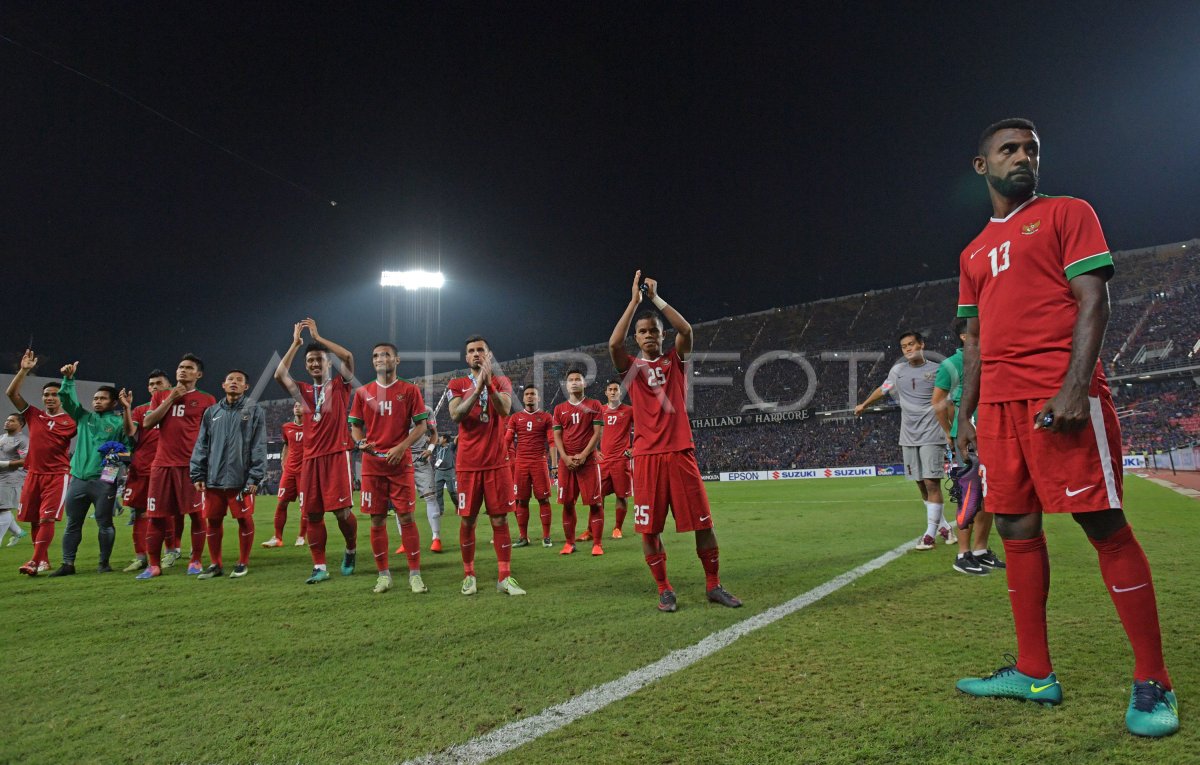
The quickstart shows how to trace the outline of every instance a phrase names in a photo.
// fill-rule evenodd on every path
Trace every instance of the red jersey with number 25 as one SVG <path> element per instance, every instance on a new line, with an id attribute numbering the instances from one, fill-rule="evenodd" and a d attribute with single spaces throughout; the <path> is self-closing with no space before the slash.
<path id="1" fill-rule="evenodd" d="M 516 437 L 515 460 L 522 462 L 545 462 L 548 452 L 548 445 L 551 440 L 552 417 L 550 413 L 540 410 L 531 413 L 523 409 L 510 417 L 505 440 L 506 446 Z"/>
<path id="2" fill-rule="evenodd" d="M 613 460 L 625 459 L 624 452 L 631 448 L 630 437 L 633 424 L 633 408 L 627 404 L 620 404 L 615 408 L 604 406 L 601 412 L 603 419 L 603 428 L 600 449 L 602 462 Z"/>
<path id="3" fill-rule="evenodd" d="M 578 404 L 566 401 L 555 407 L 553 415 L 554 429 L 562 431 L 563 446 L 567 454 L 574 455 L 581 452 L 592 438 L 595 424 L 602 424 L 600 410 L 602 405 L 594 399 L 583 398 Z M 591 464 L 595 462 L 599 444 L 588 455 L 582 464 Z"/>
<path id="4" fill-rule="evenodd" d="M 324 397 L 321 404 L 319 421 L 314 418 L 317 386 L 303 382 L 296 382 L 304 405 L 303 423 L 305 447 L 304 460 L 350 450 L 351 446 L 346 416 L 350 406 L 351 383 L 339 374 L 335 374 L 332 379 L 323 383 Z"/>
<path id="5" fill-rule="evenodd" d="M 159 440 L 154 461 L 152 467 L 188 467 L 198 435 L 204 411 L 217 402 L 212 395 L 198 390 L 192 390 L 175 400 L 168 409 L 166 414 L 159 423 Z M 170 396 L 171 390 L 162 390 L 152 394 L 151 407 L 156 409 Z"/>
<path id="6" fill-rule="evenodd" d="M 477 401 L 470 411 L 458 424 L 459 429 L 456 470 L 477 471 L 494 469 L 504 466 L 507 460 L 507 449 L 503 439 L 508 418 L 497 415 L 496 402 L 490 399 L 497 392 L 508 394 L 511 402 L 513 387 L 508 377 L 497 376 L 492 379 L 489 392 L 488 421 L 480 421 L 482 411 L 481 402 Z M 475 390 L 475 382 L 469 377 L 454 378 L 447 384 L 452 398 L 465 399 Z"/>
<path id="7" fill-rule="evenodd" d="M 695 448 L 686 406 L 687 370 L 677 351 L 673 348 L 653 361 L 636 357 L 625 377 L 626 385 L 633 410 L 634 442 L 633 451 L 635 456 L 681 451 Z"/>
<path id="8" fill-rule="evenodd" d="M 1112 274 L 1113 261 L 1096 215 L 1088 203 L 1078 198 L 1034 196 L 1003 219 L 994 218 L 960 255 L 959 316 L 980 318 L 981 383 L 980 404 L 1051 397 L 1060 389 L 1068 367 L 1078 307 L 1069 283 L 1076 276 L 1102 269 Z M 1103 372 L 1098 362 L 1092 386 L 1103 384 Z"/>
<path id="9" fill-rule="evenodd" d="M 290 474 L 299 475 L 304 455 L 303 426 L 294 422 L 287 422 L 282 427 L 282 434 L 288 449 L 283 471 Z"/>
<path id="10" fill-rule="evenodd" d="M 349 417 L 351 423 L 357 423 L 363 426 L 366 440 L 372 443 L 376 451 L 385 452 L 402 442 L 416 423 L 427 420 L 428 416 L 423 398 L 418 386 L 406 380 L 398 379 L 385 386 L 373 380 L 356 390 Z M 411 449 L 405 448 L 398 464 L 390 466 L 385 459 L 366 452 L 362 456 L 362 475 L 395 475 L 412 468 Z"/>
<path id="11" fill-rule="evenodd" d="M 34 405 L 29 405 L 22 413 L 29 428 L 29 444 L 24 466 L 28 473 L 53 474 L 67 473 L 70 468 L 70 444 L 77 431 L 77 423 L 64 410 L 52 416 Z"/>

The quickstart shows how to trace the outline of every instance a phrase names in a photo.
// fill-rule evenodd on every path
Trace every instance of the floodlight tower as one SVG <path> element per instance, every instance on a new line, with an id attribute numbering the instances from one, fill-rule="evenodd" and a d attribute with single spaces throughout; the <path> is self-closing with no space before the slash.
<path id="1" fill-rule="evenodd" d="M 421 290 L 439 290 L 445 285 L 445 278 L 443 273 L 439 271 L 428 271 L 420 269 L 401 271 L 382 271 L 380 283 L 383 288 L 393 288 L 400 287 L 404 289 L 406 293 L 412 293 Z M 390 297 L 390 319 L 388 339 L 396 343 L 397 330 L 396 290 L 388 290 Z M 426 315 L 426 349 L 428 353 L 429 335 L 429 319 Z"/>

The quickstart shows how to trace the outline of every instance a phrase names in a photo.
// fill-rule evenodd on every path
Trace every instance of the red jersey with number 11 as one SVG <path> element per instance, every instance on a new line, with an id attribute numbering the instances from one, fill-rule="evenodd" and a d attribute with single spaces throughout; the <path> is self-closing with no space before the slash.
<path id="1" fill-rule="evenodd" d="M 584 398 L 578 404 L 567 401 L 556 406 L 553 415 L 554 429 L 562 431 L 563 447 L 567 454 L 573 455 L 580 454 L 594 435 L 594 426 L 602 423 L 600 410 L 602 405 L 596 400 Z M 597 445 L 584 460 L 583 464 L 592 464 L 596 459 Z"/>
<path id="2" fill-rule="evenodd" d="M 686 406 L 687 368 L 673 347 L 669 352 L 653 360 L 635 358 L 625 378 L 626 386 L 633 410 L 634 442 L 634 456 L 681 451 L 695 448 Z"/>

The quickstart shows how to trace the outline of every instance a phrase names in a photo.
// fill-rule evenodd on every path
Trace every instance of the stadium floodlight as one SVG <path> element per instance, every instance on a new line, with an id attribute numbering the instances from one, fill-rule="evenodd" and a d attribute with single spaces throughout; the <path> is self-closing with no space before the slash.
<path id="1" fill-rule="evenodd" d="M 380 286 L 389 287 L 402 287 L 407 290 L 432 289 L 441 289 L 446 281 L 444 275 L 441 271 L 409 270 L 407 271 L 382 271 Z"/>

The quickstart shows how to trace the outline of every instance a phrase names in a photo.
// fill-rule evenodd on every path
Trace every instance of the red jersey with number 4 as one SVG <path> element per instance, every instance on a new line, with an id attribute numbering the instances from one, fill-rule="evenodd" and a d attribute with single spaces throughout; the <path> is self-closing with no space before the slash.
<path id="1" fill-rule="evenodd" d="M 501 375 L 493 378 L 488 391 L 487 422 L 480 420 L 483 410 L 481 398 L 458 424 L 459 430 L 456 470 L 477 471 L 494 469 L 504 466 L 507 460 L 507 448 L 503 439 L 508 418 L 498 416 L 495 402 L 490 399 L 498 392 L 507 394 L 511 400 L 513 388 L 510 379 Z M 469 377 L 454 378 L 447 384 L 452 398 L 465 399 L 475 390 L 475 382 Z"/>
<path id="2" fill-rule="evenodd" d="M 595 424 L 603 424 L 600 411 L 603 406 L 596 400 L 584 398 L 577 404 L 567 401 L 556 406 L 553 415 L 554 429 L 562 431 L 563 446 L 567 453 L 573 455 L 581 452 L 592 438 Z M 595 461 L 596 449 L 592 450 L 582 464 L 591 464 Z"/>
<path id="3" fill-rule="evenodd" d="M 603 425 L 602 437 L 600 447 L 602 463 L 612 460 L 625 459 L 624 452 L 631 448 L 631 435 L 633 423 L 633 408 L 627 404 L 621 404 L 614 408 L 606 406 L 602 409 Z"/>
<path id="4" fill-rule="evenodd" d="M 339 374 L 335 374 L 332 379 L 318 386 L 303 382 L 296 382 L 304 404 L 303 423 L 305 447 L 304 460 L 351 450 L 351 445 L 346 417 L 350 407 L 351 383 Z M 317 409 L 316 402 L 319 392 L 321 396 L 321 407 Z"/>
<path id="5" fill-rule="evenodd" d="M 77 432 L 77 423 L 64 411 L 51 415 L 30 404 L 22 413 L 29 428 L 29 444 L 24 466 L 27 473 L 58 474 L 67 473 L 70 468 L 70 444 Z"/>
<path id="6" fill-rule="evenodd" d="M 653 361 L 635 357 L 625 380 L 633 411 L 634 443 L 634 456 L 680 451 L 694 448 L 690 423 L 686 406 L 687 368 L 673 348 Z"/>
<path id="7" fill-rule="evenodd" d="M 157 454 L 158 443 L 160 436 L 160 430 L 158 425 L 147 429 L 144 425 L 145 416 L 154 407 L 150 404 L 145 404 L 135 407 L 131 412 L 131 419 L 138 427 L 137 434 L 137 442 L 131 456 L 130 471 L 137 475 L 148 476 Z"/>
<path id="8" fill-rule="evenodd" d="M 551 413 L 540 410 L 531 413 L 523 409 L 510 417 L 505 439 L 505 444 L 510 444 L 515 437 L 515 460 L 521 462 L 545 462 L 548 452 L 548 446 L 552 440 L 551 432 L 553 421 Z"/>
<path id="9" fill-rule="evenodd" d="M 355 393 L 349 417 L 349 421 L 363 426 L 366 440 L 373 444 L 375 451 L 385 452 L 402 442 L 416 423 L 427 420 L 429 416 L 419 387 L 409 381 L 398 379 L 387 385 L 382 385 L 376 381 L 369 382 L 358 389 Z M 393 475 L 412 467 L 411 449 L 405 448 L 399 463 L 390 466 L 385 459 L 365 451 L 362 455 L 362 475 Z"/>
<path id="10" fill-rule="evenodd" d="M 1097 218 L 1089 204 L 1079 198 L 1034 196 L 1003 219 L 994 218 L 960 255 L 959 317 L 980 317 L 981 384 L 980 404 L 1051 397 L 1058 391 L 1067 373 L 1078 307 L 1068 282 L 1081 274 L 1103 270 L 1107 279 L 1112 273 L 1113 261 Z M 1091 387 L 1106 384 L 1098 362 Z"/>
<path id="11" fill-rule="evenodd" d="M 200 390 L 192 390 L 174 401 L 159 424 L 159 438 L 153 467 L 188 467 L 195 445 L 205 410 L 217 402 L 213 396 Z M 150 405 L 153 410 L 161 405 L 170 395 L 171 390 L 162 390 L 153 394 Z"/>
<path id="12" fill-rule="evenodd" d="M 287 445 L 287 454 L 286 461 L 282 468 L 284 472 L 295 475 L 299 474 L 304 456 L 303 425 L 291 421 L 282 425 L 282 432 L 284 440 Z"/>

